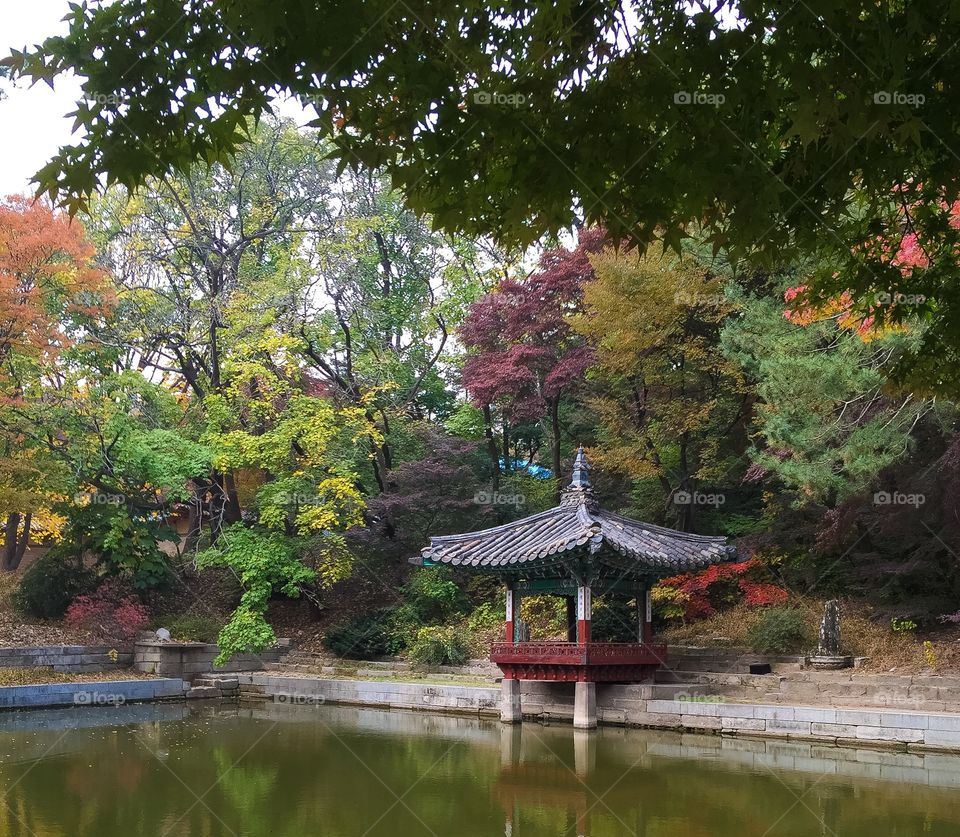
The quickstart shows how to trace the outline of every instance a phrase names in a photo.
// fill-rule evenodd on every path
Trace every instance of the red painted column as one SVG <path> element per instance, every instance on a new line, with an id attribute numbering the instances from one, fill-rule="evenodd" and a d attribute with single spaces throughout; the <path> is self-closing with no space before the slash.
<path id="1" fill-rule="evenodd" d="M 592 603 L 592 595 L 590 585 L 578 585 L 577 602 L 577 637 L 578 643 L 582 644 L 589 643 L 591 639 Z"/>
<path id="2" fill-rule="evenodd" d="M 508 588 L 506 592 L 505 638 L 505 642 L 512 643 L 515 641 L 514 629 L 515 591 Z"/>

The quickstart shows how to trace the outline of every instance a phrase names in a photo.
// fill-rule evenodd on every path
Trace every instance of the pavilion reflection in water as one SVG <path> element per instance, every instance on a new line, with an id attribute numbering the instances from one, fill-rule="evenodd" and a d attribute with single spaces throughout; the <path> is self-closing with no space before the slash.
<path id="1" fill-rule="evenodd" d="M 521 837 L 536 822 L 538 815 L 563 829 L 561 833 L 578 837 L 591 837 L 598 828 L 605 834 L 614 832 L 646 837 L 652 833 L 647 813 L 648 801 L 633 783 L 638 773 L 646 771 L 657 755 L 656 741 L 646 741 L 638 751 L 630 750 L 625 759 L 611 739 L 606 739 L 605 770 L 598 770 L 599 737 L 587 730 L 574 730 L 572 736 L 568 728 L 533 725 L 503 725 L 501 732 L 500 747 L 501 769 L 493 788 L 493 798 L 504 814 L 504 837 Z"/>
<path id="2" fill-rule="evenodd" d="M 596 726 L 596 683 L 635 683 L 650 679 L 657 667 L 666 661 L 666 647 L 653 641 L 650 590 L 660 578 L 735 559 L 736 551 L 724 538 L 689 534 L 633 520 L 599 508 L 589 479 L 590 466 L 581 447 L 576 456 L 571 483 L 563 492 L 559 506 L 498 527 L 455 535 L 432 537 L 429 545 L 412 561 L 424 567 L 445 566 L 499 576 L 506 586 L 505 640 L 494 644 L 490 657 L 503 671 L 502 721 L 513 723 L 521 720 L 520 683 L 524 680 L 575 682 L 574 727 L 589 729 Z M 519 608 L 522 595 L 553 595 L 565 597 L 567 604 L 567 641 L 527 641 L 518 634 Z M 591 640 L 593 595 L 623 595 L 636 601 L 636 642 L 598 642 Z"/>

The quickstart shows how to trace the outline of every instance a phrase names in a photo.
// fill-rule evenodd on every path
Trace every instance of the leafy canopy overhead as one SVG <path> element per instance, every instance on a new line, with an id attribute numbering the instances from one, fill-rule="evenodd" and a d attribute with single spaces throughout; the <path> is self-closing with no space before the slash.
<path id="1" fill-rule="evenodd" d="M 496 235 L 502 240 L 528 242 L 582 219 L 643 244 L 658 238 L 677 248 L 695 223 L 716 249 L 778 263 L 793 253 L 827 250 L 845 269 L 827 269 L 808 289 L 814 299 L 851 289 L 857 306 L 867 311 L 877 294 L 905 289 L 928 300 L 917 312 L 887 306 L 874 316 L 896 320 L 918 313 L 932 320 L 925 353 L 947 352 L 945 368 L 924 370 L 935 388 L 960 367 L 960 293 L 955 280 L 959 232 L 948 224 L 948 206 L 957 197 L 960 167 L 957 150 L 960 7 L 948 0 L 913 3 L 813 0 L 789 6 L 770 0 L 723 0 L 715 5 L 661 0 L 584 0 L 572 3 L 517 0 L 493 6 L 473 0 L 430 0 L 303 3 L 298 0 L 119 0 L 71 4 L 68 33 L 8 57 L 15 75 L 48 81 L 69 70 L 85 78 L 75 124 L 84 133 L 37 174 L 39 190 L 78 210 L 101 182 L 134 185 L 197 161 L 226 162 L 248 138 L 248 119 L 269 112 L 279 92 L 290 92 L 317 111 L 316 124 L 331 136 L 342 167 L 385 167 L 410 204 L 447 230 Z M 925 267 L 906 276 L 867 242 L 915 231 L 930 257 Z"/>

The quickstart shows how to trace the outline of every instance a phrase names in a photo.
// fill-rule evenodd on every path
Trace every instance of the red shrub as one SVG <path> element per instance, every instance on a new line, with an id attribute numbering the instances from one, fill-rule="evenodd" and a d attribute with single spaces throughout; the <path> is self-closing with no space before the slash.
<path id="1" fill-rule="evenodd" d="M 147 609 L 134 594 L 121 583 L 115 580 L 102 583 L 93 594 L 77 596 L 66 611 L 66 620 L 69 625 L 98 632 L 109 636 L 127 640 L 132 638 L 149 623 L 149 615 Z"/>
<path id="2" fill-rule="evenodd" d="M 775 584 L 741 580 L 740 587 L 744 594 L 744 603 L 749 607 L 768 607 L 786 604 L 789 597 L 787 591 Z"/>
<path id="3" fill-rule="evenodd" d="M 686 596 L 686 620 L 696 620 L 711 616 L 719 610 L 742 602 L 751 607 L 761 607 L 784 604 L 788 598 L 787 591 L 775 584 L 755 580 L 747 576 L 755 576 L 763 570 L 763 565 L 756 558 L 736 563 L 713 565 L 698 573 L 674 576 L 661 581 L 660 585 L 677 589 Z"/>

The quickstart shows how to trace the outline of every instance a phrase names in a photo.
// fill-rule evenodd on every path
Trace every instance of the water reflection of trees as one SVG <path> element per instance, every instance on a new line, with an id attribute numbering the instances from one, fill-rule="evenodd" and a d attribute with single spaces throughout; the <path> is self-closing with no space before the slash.
<path id="1" fill-rule="evenodd" d="M 375 837 L 441 834 L 474 836 L 555 837 L 562 834 L 612 837 L 632 833 L 640 837 L 762 837 L 775 824 L 777 837 L 911 835 L 955 836 L 960 821 L 960 804 L 954 791 L 910 784 L 820 775 L 816 761 L 779 774 L 730 762 L 713 740 L 608 728 L 592 734 L 528 724 L 509 728 L 470 719 L 331 708 L 297 710 L 269 706 L 233 715 L 194 714 L 182 721 L 146 721 L 118 727 L 0 732 L 0 779 L 7 794 L 0 809 L 0 837 L 314 837 Z"/>

